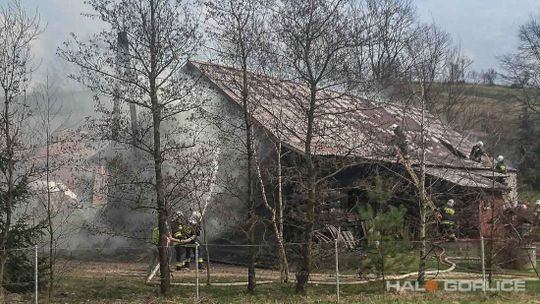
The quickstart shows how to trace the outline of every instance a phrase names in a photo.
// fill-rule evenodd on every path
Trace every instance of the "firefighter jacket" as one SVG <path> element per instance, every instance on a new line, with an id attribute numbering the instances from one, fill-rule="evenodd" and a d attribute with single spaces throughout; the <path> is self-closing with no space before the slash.
<path id="1" fill-rule="evenodd" d="M 485 153 L 484 148 L 479 145 L 475 145 L 472 149 L 469 158 L 472 160 L 477 162 L 481 162 L 482 157 Z"/>
<path id="2" fill-rule="evenodd" d="M 496 166 L 495 167 L 496 171 L 497 171 L 501 173 L 505 173 L 507 172 L 507 168 L 504 162 L 497 162 Z"/>
<path id="3" fill-rule="evenodd" d="M 159 245 L 159 229 L 160 228 L 157 227 L 153 228 L 152 233 L 152 243 L 156 245 Z"/>
<path id="4" fill-rule="evenodd" d="M 174 231 L 173 235 L 176 239 L 183 240 L 187 239 L 195 235 L 196 235 L 196 230 L 192 226 L 185 224 L 178 224 L 178 225 Z"/>
<path id="5" fill-rule="evenodd" d="M 454 225 L 455 221 L 455 209 L 451 207 L 445 206 L 447 207 L 444 207 L 441 213 L 442 215 L 442 219 L 441 224 L 446 225 Z"/>

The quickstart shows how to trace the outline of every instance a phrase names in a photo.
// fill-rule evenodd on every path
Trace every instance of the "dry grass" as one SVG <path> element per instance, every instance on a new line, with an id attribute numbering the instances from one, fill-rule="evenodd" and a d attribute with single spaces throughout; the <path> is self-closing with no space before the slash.
<path id="1" fill-rule="evenodd" d="M 141 263 L 125 263 L 71 262 L 63 264 L 67 267 L 59 283 L 52 303 L 71 303 L 134 304 L 153 303 L 157 304 L 174 303 L 196 303 L 194 286 L 173 286 L 169 298 L 158 297 L 158 286 L 148 286 L 143 283 L 145 265 Z M 341 303 L 483 303 L 487 301 L 491 303 L 540 303 L 536 295 L 540 288 L 540 281 L 527 282 L 527 293 L 506 293 L 490 294 L 488 299 L 484 299 L 481 293 L 437 292 L 433 293 L 411 292 L 398 294 L 385 292 L 381 283 L 376 283 L 342 286 Z M 256 292 L 252 294 L 247 293 L 244 286 L 201 286 L 201 295 L 199 303 L 256 303 L 260 304 L 281 303 L 336 303 L 335 286 L 310 284 L 307 296 L 294 294 L 294 284 L 271 283 L 257 286 Z M 213 269 L 214 282 L 240 281 L 245 280 L 245 268 L 226 265 L 216 265 Z M 194 271 L 174 273 L 174 282 L 192 282 L 194 278 Z M 16 296 L 12 295 L 8 303 L 30 303 L 32 295 Z M 279 273 L 269 270 L 258 270 L 259 280 L 266 278 L 276 279 Z M 202 275 L 200 281 L 205 282 Z"/>

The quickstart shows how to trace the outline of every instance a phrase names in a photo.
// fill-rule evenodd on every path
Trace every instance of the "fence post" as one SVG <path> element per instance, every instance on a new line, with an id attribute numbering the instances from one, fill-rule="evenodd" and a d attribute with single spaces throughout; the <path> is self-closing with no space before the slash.
<path id="1" fill-rule="evenodd" d="M 38 304 L 39 299 L 38 298 L 38 294 L 39 290 L 38 285 L 39 281 L 38 272 L 38 245 L 35 245 L 34 249 L 35 261 L 34 259 L 35 265 L 34 272 L 34 282 L 35 286 L 34 290 L 35 294 L 35 304 Z"/>
<path id="2" fill-rule="evenodd" d="M 336 285 L 336 289 L 337 303 L 341 302 L 340 301 L 340 292 L 339 273 L 339 262 L 338 243 L 338 237 L 337 235 L 334 241 L 335 249 L 335 265 Z"/>
<path id="3" fill-rule="evenodd" d="M 199 244 L 197 241 L 195 244 L 195 265 L 196 271 L 196 296 L 197 302 L 199 299 Z"/>
<path id="4" fill-rule="evenodd" d="M 484 240 L 483 236 L 480 236 L 481 248 L 481 252 L 482 270 L 483 288 L 483 293 L 485 297 L 486 291 L 486 280 L 485 265 L 485 261 L 484 244 Z"/>

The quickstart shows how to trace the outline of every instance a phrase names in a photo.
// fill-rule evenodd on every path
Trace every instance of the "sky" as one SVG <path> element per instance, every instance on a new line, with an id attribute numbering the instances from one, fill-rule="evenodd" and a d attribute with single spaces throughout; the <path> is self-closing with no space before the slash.
<path id="1" fill-rule="evenodd" d="M 421 20 L 427 22 L 434 22 L 452 35 L 454 42 L 460 45 L 463 52 L 473 60 L 472 69 L 479 71 L 498 67 L 497 56 L 511 52 L 517 45 L 517 32 L 520 24 L 524 23 L 532 14 L 540 14 L 540 0 L 412 0 L 418 10 L 418 14 Z M 36 43 L 36 58 L 40 59 L 43 65 L 57 69 L 65 65 L 56 57 L 56 50 L 68 37 L 70 32 L 74 32 L 82 38 L 99 29 L 99 25 L 93 23 L 88 18 L 81 16 L 81 12 L 88 12 L 88 7 L 84 4 L 84 0 L 21 0 L 26 7 L 32 9 L 38 8 L 43 22 L 47 24 L 45 32 Z"/>
<path id="2" fill-rule="evenodd" d="M 420 19 L 427 22 L 433 21 L 452 35 L 454 42 L 459 44 L 464 53 L 473 60 L 473 70 L 479 70 L 498 67 L 497 56 L 512 52 L 516 47 L 518 42 L 517 37 L 519 26 L 527 21 L 530 16 L 540 14 L 540 0 L 412 0 L 417 8 Z"/>

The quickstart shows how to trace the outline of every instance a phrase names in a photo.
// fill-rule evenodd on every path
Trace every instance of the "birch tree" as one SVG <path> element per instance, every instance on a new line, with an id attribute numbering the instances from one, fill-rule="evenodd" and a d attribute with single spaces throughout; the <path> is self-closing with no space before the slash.
<path id="1" fill-rule="evenodd" d="M 417 279 L 420 283 L 425 281 L 426 262 L 428 251 L 427 235 L 428 217 L 431 211 L 435 211 L 435 206 L 432 200 L 429 187 L 426 183 L 427 143 L 429 122 L 427 118 L 427 110 L 432 100 L 433 87 L 444 71 L 445 57 L 447 53 L 450 40 L 448 34 L 434 25 L 421 25 L 419 29 L 420 35 L 407 46 L 408 64 L 410 68 L 408 77 L 412 104 L 417 107 L 420 112 L 419 148 L 416 154 L 417 170 L 412 169 L 412 162 L 398 152 L 400 163 L 405 166 L 416 189 L 419 213 L 418 236 L 420 242 L 418 275 Z"/>
<path id="2" fill-rule="evenodd" d="M 283 159 L 291 151 L 284 151 L 283 144 L 284 139 L 281 132 L 284 125 L 285 125 L 282 105 L 276 105 L 271 107 L 273 116 L 276 118 L 275 123 L 269 130 L 274 134 L 267 134 L 268 138 L 274 138 L 272 146 L 274 150 L 270 155 L 272 159 L 265 159 L 259 155 L 255 155 L 255 163 L 258 180 L 260 187 L 262 200 L 264 205 L 270 214 L 270 222 L 278 243 L 278 254 L 280 258 L 280 267 L 281 281 L 287 283 L 289 279 L 289 260 L 287 256 L 287 251 L 285 246 L 284 219 L 285 218 L 284 211 L 286 207 L 283 195 L 283 186 L 286 182 L 286 176 L 283 169 Z M 262 167 L 266 165 L 266 170 Z M 265 186 L 268 184 L 273 187 Z"/>

